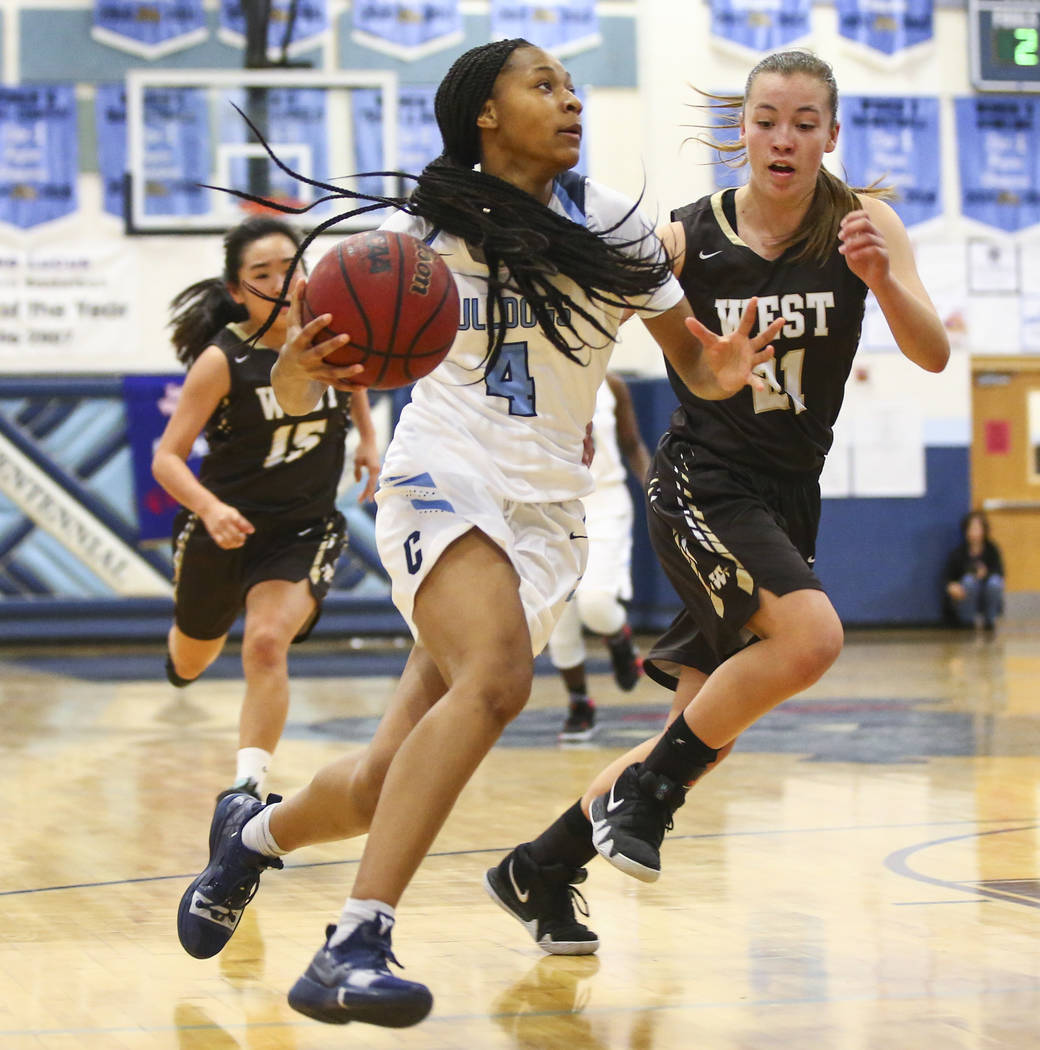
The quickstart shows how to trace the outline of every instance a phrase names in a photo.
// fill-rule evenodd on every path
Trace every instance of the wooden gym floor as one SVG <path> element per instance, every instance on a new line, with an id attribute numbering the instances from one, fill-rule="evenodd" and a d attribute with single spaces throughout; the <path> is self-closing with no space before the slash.
<path id="1" fill-rule="evenodd" d="M 175 915 L 180 893 L 203 865 L 213 797 L 228 782 L 241 682 L 216 675 L 180 692 L 165 684 L 157 651 L 128 679 L 128 653 L 0 653 L 0 713 L 6 794 L 0 891 L 0 1046 L 54 1050 L 310 1050 L 347 1047 L 428 1050 L 893 1050 L 1036 1050 L 1040 1020 L 1040 630 L 1030 624 L 1002 627 L 995 637 L 940 631 L 851 633 L 840 661 L 823 681 L 749 730 L 730 759 L 692 792 L 664 849 L 664 875 L 656 885 L 641 885 L 597 860 L 584 887 L 602 946 L 595 958 L 549 958 L 481 890 L 482 871 L 564 809 L 606 760 L 656 727 L 668 698 L 649 681 L 622 695 L 605 672 L 592 677 L 603 729 L 595 744 L 560 749 L 561 688 L 553 675 L 538 676 L 532 703 L 479 770 L 401 905 L 394 945 L 409 977 L 430 984 L 436 1005 L 425 1023 L 408 1030 L 323 1026 L 293 1012 L 285 999 L 348 891 L 363 840 L 301 850 L 269 874 L 225 953 L 207 962 L 188 958 L 176 940 Z M 297 669 L 292 712 L 268 788 L 290 794 L 324 761 L 364 742 L 393 684 L 392 677 L 309 677 Z M 349 676 L 353 654 L 344 647 L 339 666 Z"/>

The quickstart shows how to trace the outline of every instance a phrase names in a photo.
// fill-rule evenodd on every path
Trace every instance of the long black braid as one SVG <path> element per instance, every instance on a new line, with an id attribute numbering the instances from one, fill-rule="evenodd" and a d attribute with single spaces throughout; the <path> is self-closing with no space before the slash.
<path id="1" fill-rule="evenodd" d="M 455 61 L 437 88 L 435 110 L 444 150 L 418 177 L 398 172 L 389 173 L 417 182 L 410 198 L 396 198 L 357 193 L 305 178 L 287 168 L 268 147 L 269 156 L 283 170 L 328 194 L 309 206 L 295 209 L 260 200 L 283 211 L 301 212 L 338 196 L 370 203 L 325 221 L 305 238 L 298 257 L 318 233 L 347 218 L 388 205 L 425 219 L 438 229 L 458 237 L 482 251 L 488 267 L 488 356 L 495 357 L 505 338 L 503 295 L 507 289 L 525 297 L 550 343 L 574 361 L 583 343 L 570 317 L 581 316 L 609 342 L 614 337 L 597 317 L 554 283 L 561 276 L 571 279 L 590 301 L 621 308 L 659 288 L 670 277 L 670 263 L 653 239 L 628 241 L 609 237 L 633 214 L 636 206 L 615 225 L 597 233 L 556 213 L 513 184 L 473 169 L 480 159 L 480 141 L 477 119 L 510 55 L 519 48 L 535 46 L 520 37 L 473 47 Z M 258 200 L 245 193 L 230 191 L 241 198 Z"/>
<path id="2" fill-rule="evenodd" d="M 231 323 L 247 320 L 250 315 L 244 305 L 234 301 L 227 287 L 238 285 L 244 251 L 251 243 L 273 234 L 285 235 L 298 247 L 301 240 L 300 234 L 284 221 L 270 216 L 249 217 L 228 231 L 223 238 L 224 264 L 222 276 L 205 279 L 195 283 L 178 293 L 171 302 L 171 338 L 177 359 L 187 366 L 192 364 L 222 328 Z"/>

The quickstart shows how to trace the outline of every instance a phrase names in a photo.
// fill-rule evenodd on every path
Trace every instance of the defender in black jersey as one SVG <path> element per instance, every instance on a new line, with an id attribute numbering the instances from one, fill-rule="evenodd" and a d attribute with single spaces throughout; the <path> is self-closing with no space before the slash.
<path id="1" fill-rule="evenodd" d="M 258 342 L 252 338 L 268 318 L 298 244 L 297 234 L 283 222 L 266 217 L 247 220 L 225 236 L 225 276 L 194 284 L 173 299 L 173 340 L 180 360 L 190 366 L 180 399 L 155 452 L 154 476 L 182 506 L 173 524 L 175 619 L 169 633 L 168 677 L 175 686 L 189 685 L 220 654 L 234 620 L 245 611 L 242 657 L 246 691 L 241 713 L 235 787 L 258 797 L 288 712 L 288 647 L 313 628 L 347 537 L 345 523 L 334 502 L 345 459 L 345 442 L 353 411 L 361 436 L 354 473 L 368 469 L 368 484 L 361 498 L 371 497 L 379 462 L 365 393 L 328 392 L 308 415 L 286 416 L 273 394 L 270 374 L 287 327 L 284 308 Z M 208 446 L 197 479 L 185 462 L 200 434 Z"/>
<path id="2" fill-rule="evenodd" d="M 819 479 L 859 338 L 866 292 L 873 292 L 904 355 L 927 371 L 942 371 L 950 354 L 946 333 L 918 276 L 906 230 L 877 189 L 854 190 L 822 168 L 822 158 L 837 142 L 837 89 L 829 66 L 810 52 L 792 50 L 766 56 L 749 75 L 744 99 L 714 99 L 739 114 L 740 139 L 735 146 L 711 142 L 720 151 L 744 150 L 751 171 L 746 186 L 713 194 L 675 212 L 660 234 L 695 315 L 687 323 L 709 356 L 715 339 L 745 323 L 754 331 L 778 323 L 773 359 L 758 368 L 765 389 L 745 388 L 726 401 L 701 401 L 668 373 L 679 404 L 653 458 L 647 491 L 651 543 L 685 607 L 645 661 L 647 675 L 676 691 L 666 730 L 603 769 L 584 796 L 536 839 L 515 849 L 506 859 L 542 870 L 583 865 L 597 852 L 629 875 L 650 882 L 660 876 L 660 845 L 689 786 L 728 754 L 739 734 L 767 711 L 817 680 L 835 660 L 843 643 L 841 623 L 812 568 L 820 507 Z M 561 904 L 555 898 L 544 905 L 545 917 Z M 542 913 L 522 915 L 526 922 L 543 921 Z"/>

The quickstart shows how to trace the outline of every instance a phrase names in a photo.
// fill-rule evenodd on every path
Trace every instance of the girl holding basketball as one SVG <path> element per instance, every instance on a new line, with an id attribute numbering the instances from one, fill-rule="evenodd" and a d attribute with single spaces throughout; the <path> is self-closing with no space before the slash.
<path id="1" fill-rule="evenodd" d="M 307 788 L 285 803 L 265 806 L 244 795 L 225 800 L 213 821 L 211 865 L 187 888 L 178 927 L 185 947 L 214 955 L 226 943 L 264 868 L 290 849 L 369 831 L 364 854 L 341 918 L 290 993 L 291 1006 L 319 1020 L 402 1026 L 421 1021 L 433 1004 L 426 986 L 392 976 L 390 937 L 395 907 L 468 779 L 529 695 L 534 662 L 583 571 L 587 546 L 580 497 L 592 487 L 582 445 L 619 325 L 630 309 L 640 314 L 682 381 L 704 398 L 726 398 L 758 380 L 751 371 L 768 359 L 779 321 L 751 339 L 752 307 L 729 335 L 719 338 L 694 320 L 657 238 L 629 200 L 570 172 L 579 157 L 582 108 L 567 72 L 553 56 L 516 38 L 471 49 L 456 61 L 438 88 L 435 107 L 444 153 L 424 170 L 411 197 L 383 226 L 425 239 L 446 261 L 458 285 L 464 323 L 446 361 L 414 385 L 387 452 L 378 493 L 377 538 L 396 601 L 416 640 L 393 700 L 367 750 L 322 769 Z M 348 389 L 361 366 L 334 368 L 323 359 L 349 337 L 321 338 L 328 314 L 300 326 L 301 280 L 294 289 L 286 339 L 271 378 L 279 401 L 289 413 L 307 413 L 332 389 Z"/>
<path id="2" fill-rule="evenodd" d="M 245 609 L 242 661 L 246 690 L 241 709 L 236 775 L 230 790 L 261 798 L 266 773 L 286 720 L 289 700 L 287 653 L 292 640 L 304 638 L 315 623 L 347 536 L 345 522 L 334 503 L 344 460 L 344 444 L 352 415 L 361 436 L 354 460 L 355 477 L 367 470 L 368 480 L 360 499 L 372 498 L 379 460 L 366 394 L 330 392 L 302 419 L 289 418 L 278 406 L 271 388 L 270 371 L 288 327 L 287 311 L 282 309 L 255 346 L 251 338 L 271 315 L 270 296 L 276 296 L 300 241 L 294 229 L 272 217 L 252 217 L 230 230 L 224 238 L 224 276 L 197 282 L 173 299 L 173 341 L 179 361 L 190 367 L 181 394 L 154 454 L 154 478 L 182 505 L 173 525 L 175 608 L 168 639 L 167 675 L 174 685 L 187 686 L 217 658 L 238 615 Z M 185 462 L 201 434 L 209 445 L 197 478 Z"/>

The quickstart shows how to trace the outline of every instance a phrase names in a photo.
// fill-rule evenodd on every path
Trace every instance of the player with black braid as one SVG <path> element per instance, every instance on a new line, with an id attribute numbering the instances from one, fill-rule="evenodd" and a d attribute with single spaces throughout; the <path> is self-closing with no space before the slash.
<path id="1" fill-rule="evenodd" d="M 391 702 L 367 748 L 322 768 L 303 792 L 267 807 L 246 796 L 230 799 L 214 817 L 212 861 L 183 897 L 178 931 L 184 944 L 215 954 L 230 937 L 263 869 L 296 847 L 369 832 L 351 895 L 289 999 L 291 1006 L 322 1021 L 405 1026 L 421 1021 L 433 1004 L 425 985 L 395 977 L 389 970 L 395 907 L 471 775 L 530 695 L 534 655 L 541 650 L 583 571 L 587 550 L 581 496 L 592 488 L 583 442 L 620 323 L 630 310 L 640 315 L 679 377 L 702 398 L 725 399 L 758 380 L 752 370 L 769 359 L 776 323 L 749 339 L 753 303 L 734 332 L 719 338 L 694 321 L 653 231 L 629 199 L 571 172 L 579 157 L 582 108 L 566 70 L 554 57 L 520 39 L 475 48 L 458 59 L 438 89 L 436 109 L 444 142 L 443 154 L 423 171 L 413 195 L 382 225 L 421 238 L 441 254 L 457 281 L 461 307 L 459 333 L 445 361 L 413 386 L 387 451 L 378 492 L 377 541 L 396 604 L 416 640 Z M 332 388 L 349 389 L 359 367 L 328 365 L 324 358 L 350 336 L 324 337 L 328 314 L 301 325 L 302 277 L 292 286 L 288 331 L 271 379 L 280 403 L 289 414 L 305 414 Z"/>

